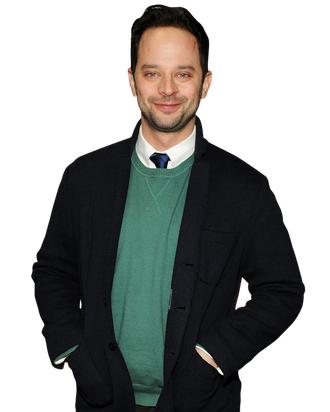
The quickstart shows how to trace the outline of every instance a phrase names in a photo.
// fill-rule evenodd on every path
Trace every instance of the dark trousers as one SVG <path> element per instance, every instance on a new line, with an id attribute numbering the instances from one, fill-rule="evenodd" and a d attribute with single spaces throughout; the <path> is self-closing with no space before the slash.
<path id="1" fill-rule="evenodd" d="M 153 412 L 155 411 L 155 407 L 146 406 L 136 405 L 136 412 Z"/>

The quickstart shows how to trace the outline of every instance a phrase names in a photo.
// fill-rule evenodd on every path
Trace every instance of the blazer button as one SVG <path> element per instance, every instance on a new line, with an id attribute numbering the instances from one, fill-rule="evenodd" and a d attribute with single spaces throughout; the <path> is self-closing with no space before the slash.
<path id="1" fill-rule="evenodd" d="M 109 346 L 110 350 L 114 351 L 116 349 L 116 345 L 112 342 L 110 342 L 108 346 Z"/>
<path id="2" fill-rule="evenodd" d="M 106 303 L 106 299 L 104 296 L 103 301 L 103 303 L 105 307 L 107 306 Z"/>

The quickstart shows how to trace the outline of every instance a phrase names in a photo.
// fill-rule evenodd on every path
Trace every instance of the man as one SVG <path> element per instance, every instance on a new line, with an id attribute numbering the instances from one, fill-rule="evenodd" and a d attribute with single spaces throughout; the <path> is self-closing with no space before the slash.
<path id="1" fill-rule="evenodd" d="M 79 158 L 66 169 L 57 195 L 48 229 L 33 272 L 38 306 L 45 325 L 43 330 L 52 364 L 59 369 L 68 361 L 77 383 L 76 411 L 127 412 L 144 411 L 183 412 L 215 411 L 237 412 L 240 408 L 240 385 L 238 371 L 258 353 L 281 335 L 297 316 L 302 304 L 304 289 L 288 234 L 284 226 L 280 210 L 264 176 L 237 158 L 210 144 L 204 139 L 201 124 L 196 114 L 201 99 L 206 98 L 213 74 L 208 70 L 208 38 L 202 26 L 184 9 L 157 5 L 149 8 L 132 26 L 130 86 L 141 110 L 141 118 L 131 138 Z M 244 308 L 235 309 L 242 276 L 248 281 L 252 298 Z"/>

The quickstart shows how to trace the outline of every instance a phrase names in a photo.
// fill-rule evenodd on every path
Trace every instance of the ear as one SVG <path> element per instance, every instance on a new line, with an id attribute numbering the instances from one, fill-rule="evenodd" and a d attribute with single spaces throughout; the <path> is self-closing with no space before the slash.
<path id="1" fill-rule="evenodd" d="M 137 93 L 136 95 L 136 90 L 134 76 L 131 68 L 128 69 L 129 81 L 130 85 L 133 96 L 136 97 Z"/>
<path id="2" fill-rule="evenodd" d="M 212 80 L 212 72 L 210 71 L 208 71 L 205 76 L 203 83 L 202 90 L 202 94 L 201 98 L 204 99 L 206 96 L 210 87 Z"/>

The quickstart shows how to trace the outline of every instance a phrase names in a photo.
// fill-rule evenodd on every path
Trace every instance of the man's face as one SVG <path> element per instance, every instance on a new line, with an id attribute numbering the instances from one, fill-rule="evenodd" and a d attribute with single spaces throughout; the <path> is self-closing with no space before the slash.
<path id="1" fill-rule="evenodd" d="M 137 66 L 134 75 L 129 68 L 130 85 L 134 96 L 137 96 L 138 104 L 142 114 L 142 121 L 145 121 L 150 128 L 157 131 L 170 133 L 182 131 L 190 122 L 194 122 L 194 118 L 201 99 L 205 97 L 211 82 L 211 75 L 209 71 L 203 81 L 199 52 L 196 38 L 187 31 L 171 27 L 164 28 L 154 28 L 146 30 L 141 37 L 138 52 Z"/>

